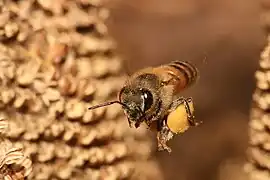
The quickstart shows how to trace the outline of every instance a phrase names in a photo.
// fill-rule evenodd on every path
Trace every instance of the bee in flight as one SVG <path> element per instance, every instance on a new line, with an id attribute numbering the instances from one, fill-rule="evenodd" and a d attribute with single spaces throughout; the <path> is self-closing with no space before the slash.
<path id="1" fill-rule="evenodd" d="M 91 107 L 88 109 L 93 109 L 102 107 L 117 103 L 121 105 L 128 120 L 129 126 L 137 128 L 143 123 L 147 125 L 152 130 L 157 132 L 158 150 L 166 150 L 171 153 L 171 149 L 167 146 L 166 142 L 172 138 L 174 134 L 182 133 L 191 126 L 196 126 L 201 123 L 195 121 L 194 112 L 194 108 L 192 98 L 186 98 L 179 95 L 181 91 L 195 83 L 198 78 L 198 71 L 196 67 L 189 62 L 179 61 L 173 61 L 171 63 L 156 67 L 149 67 L 138 71 L 129 77 L 120 91 L 118 96 L 120 100 L 108 102 Z"/>

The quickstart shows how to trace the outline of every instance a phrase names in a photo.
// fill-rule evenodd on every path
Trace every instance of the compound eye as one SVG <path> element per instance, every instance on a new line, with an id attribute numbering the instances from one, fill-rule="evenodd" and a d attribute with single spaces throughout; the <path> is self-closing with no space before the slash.
<path id="1" fill-rule="evenodd" d="M 144 89 L 141 89 L 142 94 L 141 96 L 143 100 L 143 107 L 142 109 L 144 112 L 151 108 L 151 107 L 153 103 L 153 97 L 152 93 L 148 90 Z"/>

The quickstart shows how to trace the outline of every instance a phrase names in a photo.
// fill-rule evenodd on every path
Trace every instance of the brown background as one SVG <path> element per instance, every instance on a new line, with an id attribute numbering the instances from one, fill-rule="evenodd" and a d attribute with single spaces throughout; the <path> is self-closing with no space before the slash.
<path id="1" fill-rule="evenodd" d="M 161 64 L 175 59 L 193 61 L 200 70 L 200 81 L 183 94 L 195 98 L 197 118 L 205 122 L 201 127 L 192 129 L 186 133 L 173 139 L 170 143 L 173 149 L 171 156 L 164 152 L 157 152 L 157 157 L 163 170 L 166 180 L 214 180 L 219 179 L 226 180 L 245 179 L 240 167 L 245 160 L 245 150 L 248 143 L 248 120 L 251 95 L 254 88 L 254 72 L 257 68 L 259 55 L 265 42 L 264 34 L 261 27 L 259 2 L 248 0 L 146 0 L 116 0 L 109 4 L 112 15 L 108 22 L 110 32 L 118 43 L 119 51 L 127 61 L 128 69 L 132 71 L 144 66 Z"/>

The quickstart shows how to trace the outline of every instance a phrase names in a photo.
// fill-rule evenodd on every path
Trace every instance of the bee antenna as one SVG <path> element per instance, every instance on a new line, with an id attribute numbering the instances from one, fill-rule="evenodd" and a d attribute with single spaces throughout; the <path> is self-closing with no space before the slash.
<path id="1" fill-rule="evenodd" d="M 126 104 L 123 103 L 119 101 L 109 101 L 111 102 L 107 102 L 97 105 L 87 108 L 90 110 L 102 107 L 107 106 L 114 104 L 116 104 L 116 103 L 121 105 L 125 107 L 126 107 Z"/>

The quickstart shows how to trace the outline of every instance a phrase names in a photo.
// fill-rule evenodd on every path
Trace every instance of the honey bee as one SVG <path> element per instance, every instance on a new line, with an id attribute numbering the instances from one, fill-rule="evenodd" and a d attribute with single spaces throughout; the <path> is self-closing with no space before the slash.
<path id="1" fill-rule="evenodd" d="M 108 102 L 91 107 L 88 109 L 93 109 L 106 106 L 117 103 L 121 105 L 128 120 L 129 126 L 137 128 L 143 123 L 150 129 L 157 132 L 158 150 L 166 150 L 171 153 L 171 148 L 167 146 L 166 142 L 172 138 L 174 134 L 185 132 L 190 126 L 197 126 L 202 122 L 196 122 L 194 114 L 194 105 L 191 97 L 187 98 L 181 96 L 179 93 L 196 82 L 199 76 L 198 74 L 198 70 L 195 66 L 188 62 L 180 61 L 174 61 L 170 63 L 156 67 L 150 67 L 139 70 L 129 77 L 120 91 L 118 95 L 119 100 Z"/>

